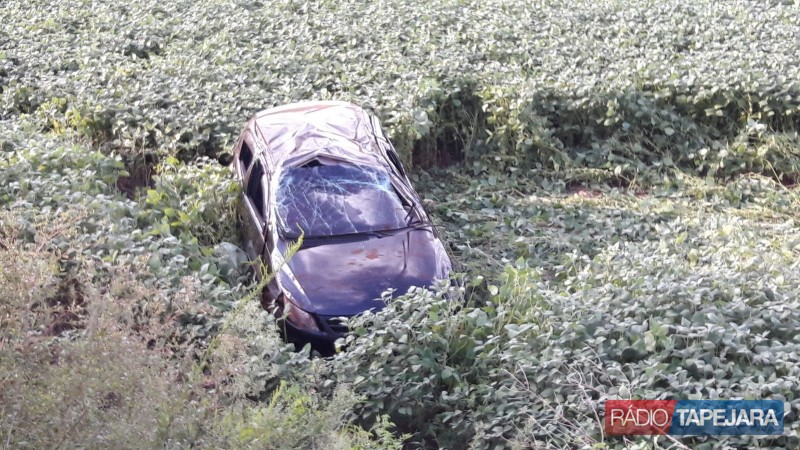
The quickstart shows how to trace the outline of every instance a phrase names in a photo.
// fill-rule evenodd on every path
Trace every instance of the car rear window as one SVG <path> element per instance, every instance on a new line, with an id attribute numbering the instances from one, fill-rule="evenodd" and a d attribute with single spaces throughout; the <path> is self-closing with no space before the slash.
<path id="1" fill-rule="evenodd" d="M 397 229 L 405 226 L 406 209 L 390 182 L 389 175 L 383 170 L 361 166 L 341 165 L 322 165 L 318 164 L 286 169 L 280 179 L 276 197 L 282 236 L 296 239 L 301 233 L 308 237 L 322 237 L 373 232 Z"/>

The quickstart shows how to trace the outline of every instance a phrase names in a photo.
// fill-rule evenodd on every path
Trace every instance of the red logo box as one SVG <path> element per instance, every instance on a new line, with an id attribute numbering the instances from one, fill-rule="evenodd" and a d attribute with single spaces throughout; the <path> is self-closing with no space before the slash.
<path id="1" fill-rule="evenodd" d="M 677 400 L 608 400 L 605 404 L 605 432 L 609 435 L 661 435 L 669 433 Z"/>

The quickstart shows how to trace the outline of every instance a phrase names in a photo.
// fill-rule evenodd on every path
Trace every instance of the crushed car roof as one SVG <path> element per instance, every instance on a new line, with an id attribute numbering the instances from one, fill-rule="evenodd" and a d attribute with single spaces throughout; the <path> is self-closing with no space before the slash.
<path id="1" fill-rule="evenodd" d="M 316 158 L 325 157 L 357 164 L 372 165 L 377 164 L 392 169 L 386 157 L 386 149 L 391 147 L 382 134 L 375 134 L 381 128 L 376 118 L 358 106 L 346 102 L 332 101 L 323 102 L 300 102 L 266 110 L 255 115 L 251 120 L 254 131 L 267 146 L 264 152 L 273 168 L 297 166 Z"/>

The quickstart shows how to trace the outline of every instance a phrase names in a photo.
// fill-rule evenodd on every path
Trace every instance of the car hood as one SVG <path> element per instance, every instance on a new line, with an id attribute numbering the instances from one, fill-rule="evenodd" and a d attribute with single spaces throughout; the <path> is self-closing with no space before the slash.
<path id="1" fill-rule="evenodd" d="M 282 276 L 282 283 L 300 308 L 322 315 L 347 316 L 385 305 L 380 299 L 381 293 L 390 288 L 396 288 L 395 295 L 403 295 L 412 286 L 430 287 L 437 279 L 447 278 L 450 270 L 450 262 L 441 243 L 429 229 L 416 229 L 412 228 L 381 237 L 373 237 L 353 242 L 336 242 L 300 249 L 286 263 L 293 277 Z"/>

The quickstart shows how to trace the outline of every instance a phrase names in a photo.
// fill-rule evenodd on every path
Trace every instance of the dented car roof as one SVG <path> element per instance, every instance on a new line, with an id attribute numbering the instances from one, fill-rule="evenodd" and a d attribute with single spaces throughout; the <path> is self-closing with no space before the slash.
<path id="1" fill-rule="evenodd" d="M 376 136 L 373 130 L 382 130 L 376 118 L 357 106 L 346 102 L 327 101 L 296 103 L 266 110 L 256 114 L 249 124 L 267 146 L 264 151 L 272 166 L 299 166 L 315 158 L 329 158 L 367 165 L 379 164 L 391 170 L 391 165 L 386 156 L 386 149 L 391 147 L 385 136 Z"/>

